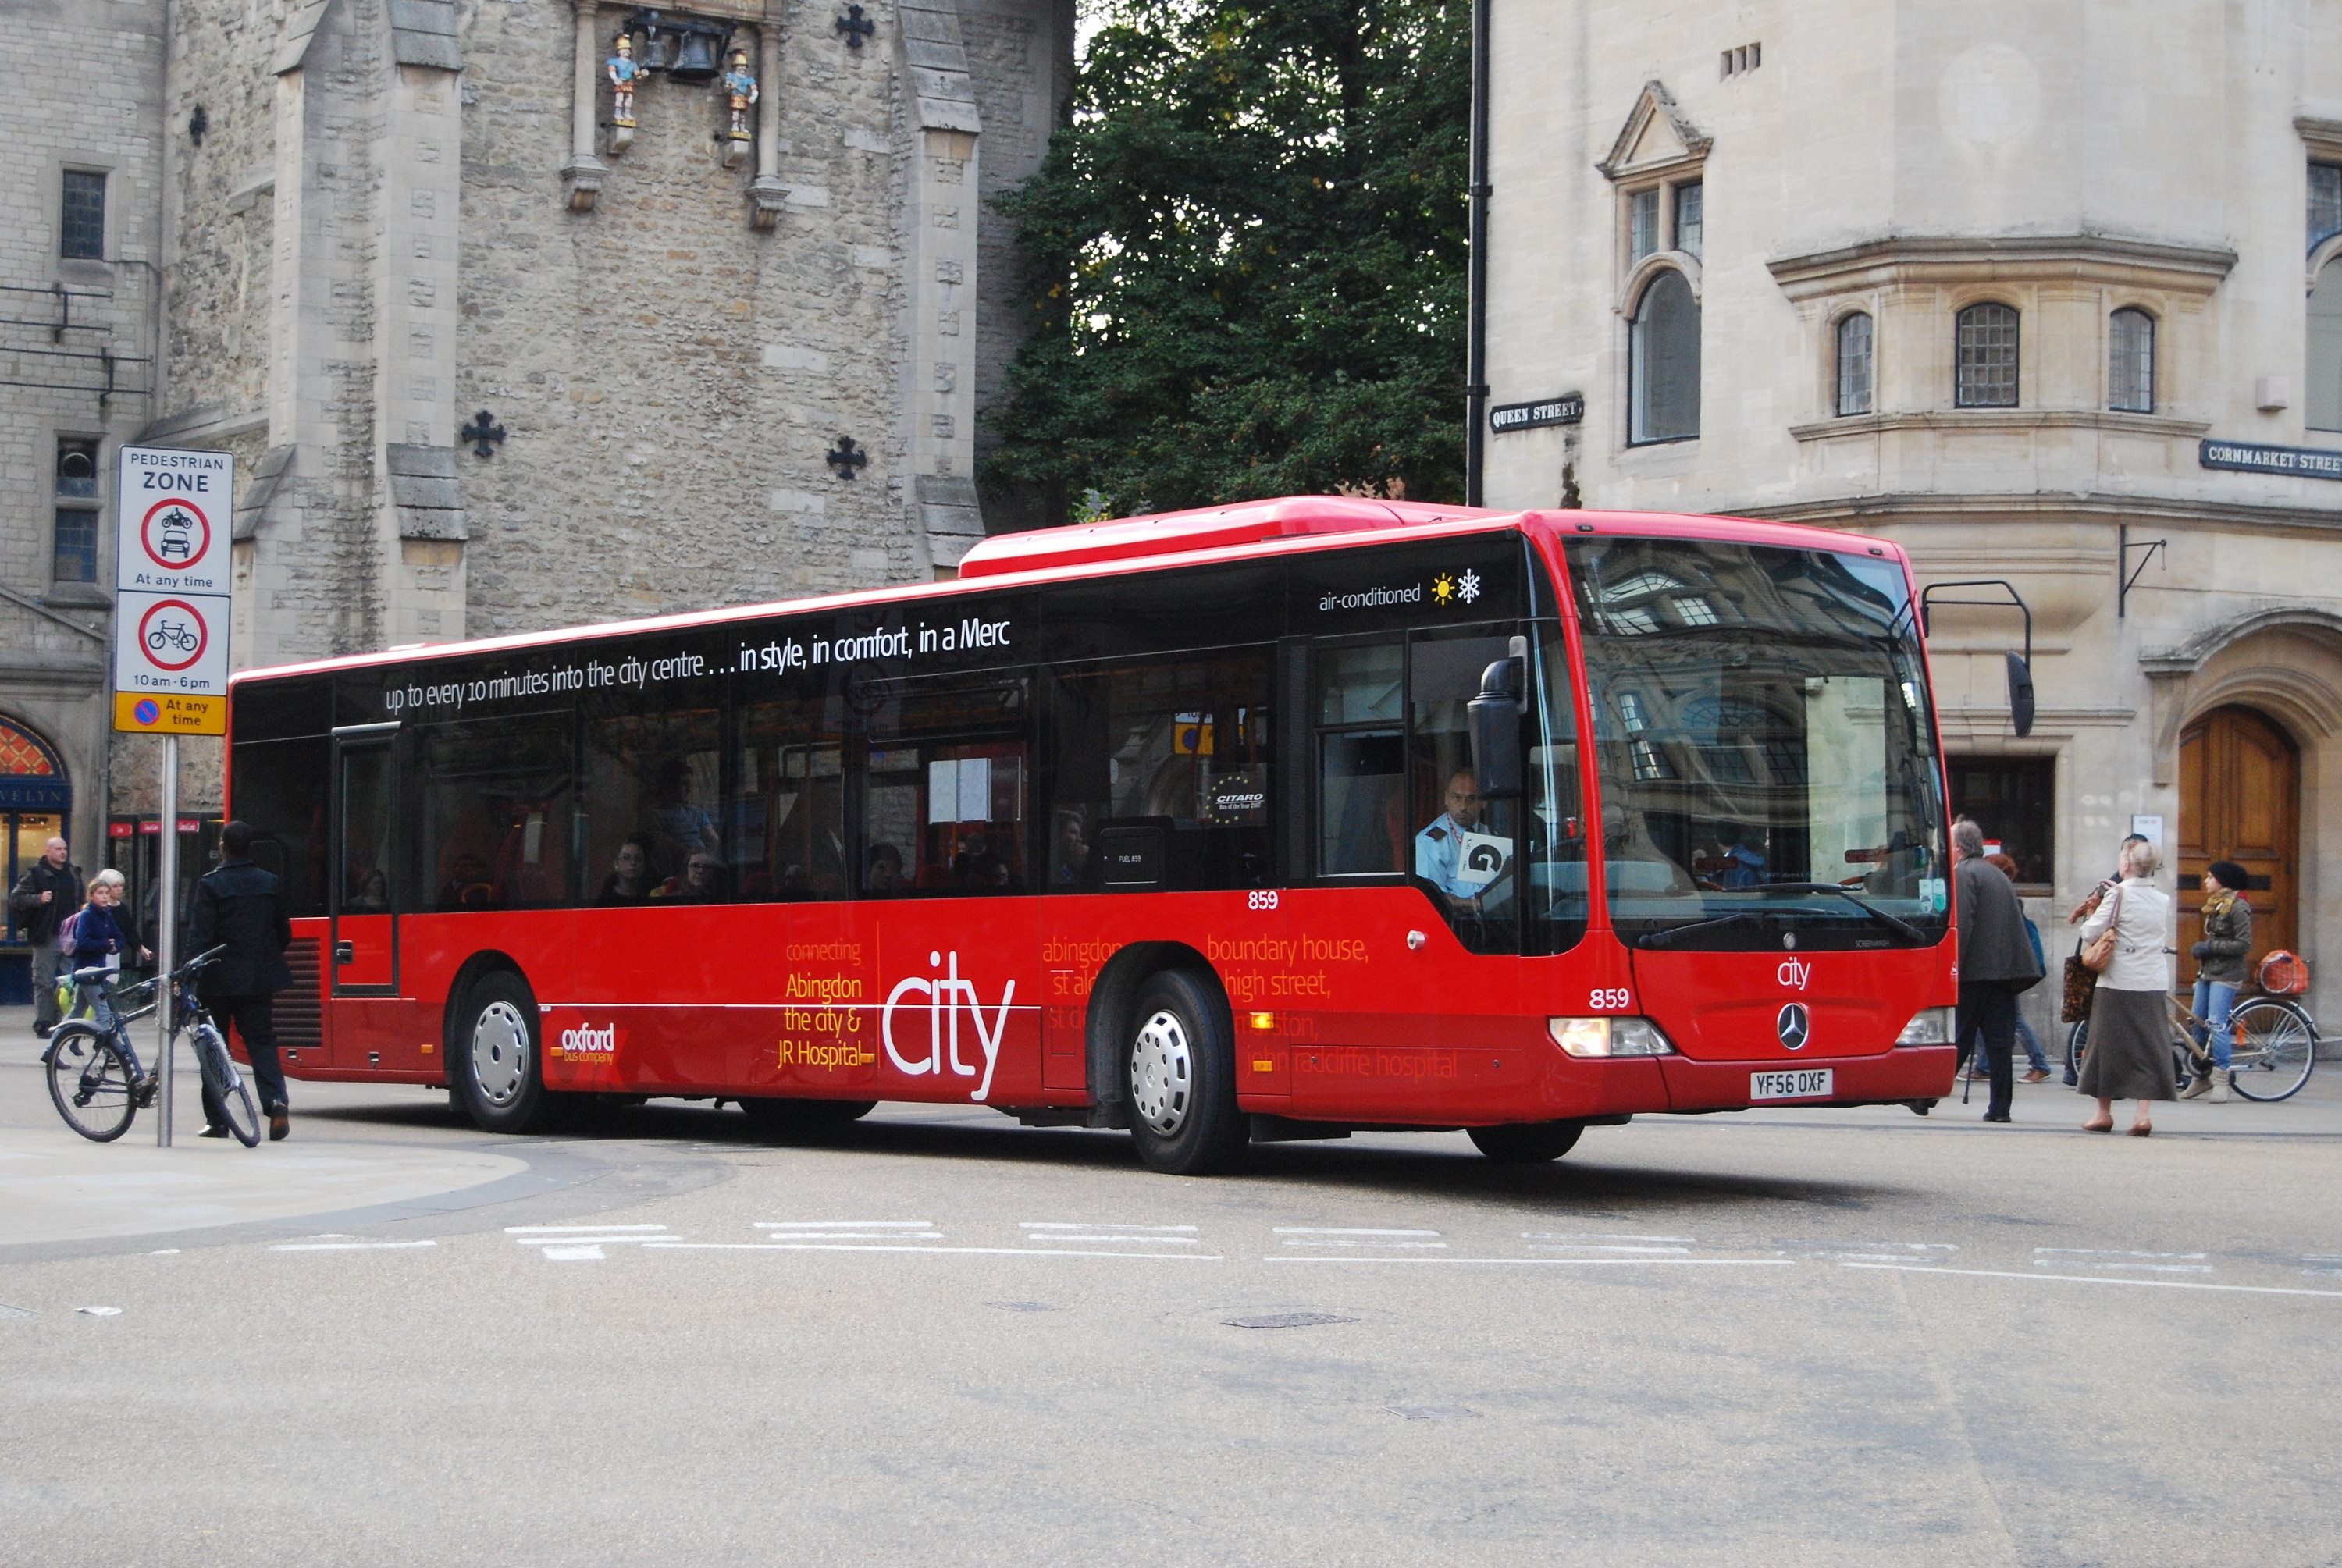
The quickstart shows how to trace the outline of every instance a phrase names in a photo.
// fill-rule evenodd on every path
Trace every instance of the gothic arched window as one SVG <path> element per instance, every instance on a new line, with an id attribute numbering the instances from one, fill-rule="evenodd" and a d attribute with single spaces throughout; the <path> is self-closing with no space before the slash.
<path id="1" fill-rule="evenodd" d="M 1646 288 L 1630 324 L 1628 444 L 1636 444 L 1696 438 L 1699 434 L 1700 305 L 1683 273 L 1670 268 L 1659 271 Z"/>
<path id="2" fill-rule="evenodd" d="M 2155 369 L 2156 322 L 2143 308 L 2127 307 L 2115 311 L 2109 320 L 2108 408 L 2117 411 L 2153 413 L 2157 396 Z"/>
<path id="3" fill-rule="evenodd" d="M 2342 432 L 2342 255 L 2327 261 L 2307 300 L 2305 417 L 2308 429 Z"/>
<path id="4" fill-rule="evenodd" d="M 1857 312 L 1838 321 L 1836 336 L 1836 412 L 1839 416 L 1864 414 L 1873 412 L 1875 378 L 1875 326 L 1871 315 Z"/>

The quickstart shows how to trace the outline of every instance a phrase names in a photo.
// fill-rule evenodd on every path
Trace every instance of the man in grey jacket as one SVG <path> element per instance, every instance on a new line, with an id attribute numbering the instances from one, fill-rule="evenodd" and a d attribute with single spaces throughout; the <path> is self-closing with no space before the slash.
<path id="1" fill-rule="evenodd" d="M 1953 827 L 1959 961 L 1956 1037 L 1964 1058 L 1981 1032 L 1990 1083 L 1987 1123 L 2009 1123 L 2013 1094 L 2012 1064 L 2018 995 L 2040 980 L 2043 971 L 2025 932 L 2022 909 L 2010 880 L 1985 861 L 1984 836 L 1979 824 L 1962 817 Z"/>

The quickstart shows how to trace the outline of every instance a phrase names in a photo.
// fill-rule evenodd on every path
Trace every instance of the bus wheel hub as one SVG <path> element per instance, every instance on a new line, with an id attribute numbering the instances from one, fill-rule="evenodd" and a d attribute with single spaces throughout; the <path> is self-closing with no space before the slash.
<path id="1" fill-rule="evenodd" d="M 498 1107 L 511 1104 L 520 1093 L 525 1081 L 528 1034 L 525 1022 L 511 1004 L 496 1000 L 483 1010 L 475 1024 L 472 1043 L 472 1069 L 477 1086 L 490 1104 Z"/>
<path id="2" fill-rule="evenodd" d="M 1186 1117 L 1192 1084 L 1193 1059 L 1189 1042 L 1180 1020 L 1167 1011 L 1159 1011 L 1139 1029 L 1131 1054 L 1131 1093 L 1136 1114 L 1153 1132 L 1165 1136 L 1175 1135 Z"/>

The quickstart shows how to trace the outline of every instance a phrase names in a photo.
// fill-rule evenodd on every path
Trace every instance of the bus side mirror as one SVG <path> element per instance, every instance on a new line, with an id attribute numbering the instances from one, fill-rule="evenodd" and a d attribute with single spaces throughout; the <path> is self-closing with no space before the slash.
<path id="1" fill-rule="evenodd" d="M 1466 704 L 1476 783 L 1483 800 L 1517 798 L 1523 792 L 1524 762 L 1521 740 L 1522 697 L 1525 687 L 1525 659 L 1516 655 L 1490 663 L 1484 671 L 1480 694 Z"/>
<path id="2" fill-rule="evenodd" d="M 2014 733 L 2018 738 L 2028 735 L 2034 724 L 2036 704 L 2033 678 L 2027 659 L 2014 651 L 2006 654 L 2008 694 Z"/>

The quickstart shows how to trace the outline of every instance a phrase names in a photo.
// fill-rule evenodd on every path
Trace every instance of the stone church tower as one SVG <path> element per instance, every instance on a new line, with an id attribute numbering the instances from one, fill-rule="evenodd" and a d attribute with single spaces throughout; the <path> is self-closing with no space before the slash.
<path id="1" fill-rule="evenodd" d="M 701 0 L 656 9 L 586 0 L 181 0 L 167 11 L 162 387 L 147 441 L 233 448 L 244 475 L 235 517 L 235 662 L 244 665 L 923 578 L 949 570 L 986 524 L 974 485 L 980 412 L 997 393 L 1019 333 L 1016 255 L 987 199 L 1036 168 L 1072 74 L 1072 0 Z M 631 105 L 618 104 L 612 77 L 622 38 L 633 74 Z"/>

